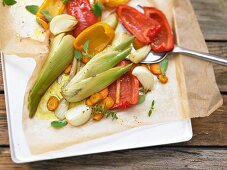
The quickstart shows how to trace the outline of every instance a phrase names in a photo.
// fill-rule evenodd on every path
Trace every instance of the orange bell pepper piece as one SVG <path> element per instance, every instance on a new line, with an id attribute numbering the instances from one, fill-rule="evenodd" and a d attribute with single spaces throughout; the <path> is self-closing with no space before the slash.
<path id="1" fill-rule="evenodd" d="M 47 10 L 50 14 L 53 17 L 57 15 L 58 15 L 62 14 L 65 8 L 65 6 L 62 1 L 63 0 L 45 0 L 40 7 L 36 15 L 36 19 L 39 24 L 45 29 L 49 29 L 49 22 L 45 17 L 42 12 L 42 11 Z"/>
<path id="2" fill-rule="evenodd" d="M 74 42 L 74 47 L 78 50 L 82 51 L 83 50 L 83 46 L 86 41 L 89 40 L 90 44 L 89 45 L 89 51 L 88 49 L 89 54 L 95 55 L 96 54 L 100 52 L 104 49 L 105 49 L 107 45 L 111 43 L 114 37 L 115 33 L 112 27 L 111 28 L 108 24 L 101 22 L 99 22 L 87 28 L 80 33 L 76 38 Z"/>
<path id="3" fill-rule="evenodd" d="M 104 0 L 104 5 L 108 7 L 116 7 L 123 4 L 125 4 L 130 0 Z"/>

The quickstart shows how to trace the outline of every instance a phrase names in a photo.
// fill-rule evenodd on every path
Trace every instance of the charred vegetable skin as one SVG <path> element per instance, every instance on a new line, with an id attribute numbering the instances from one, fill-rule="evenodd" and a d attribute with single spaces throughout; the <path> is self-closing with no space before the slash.
<path id="1" fill-rule="evenodd" d="M 56 79 L 66 68 L 72 61 L 73 59 L 73 51 L 74 51 L 73 47 L 73 43 L 75 39 L 74 37 L 70 35 L 66 35 L 63 33 L 54 38 L 53 42 L 51 44 L 50 52 L 40 72 L 36 81 L 31 89 L 29 93 L 28 99 L 28 103 L 29 117 L 31 118 L 34 116 L 39 103 L 42 97 L 46 91 L 50 86 Z"/>

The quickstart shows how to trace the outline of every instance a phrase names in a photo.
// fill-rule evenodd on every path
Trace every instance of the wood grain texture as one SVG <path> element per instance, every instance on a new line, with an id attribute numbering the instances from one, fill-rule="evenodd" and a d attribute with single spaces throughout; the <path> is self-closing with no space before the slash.
<path id="1" fill-rule="evenodd" d="M 214 63 L 214 68 L 216 80 L 218 85 L 221 92 L 227 93 L 227 67 L 215 64 Z M 227 42 L 207 42 L 207 45 L 209 49 L 209 52 L 216 55 L 222 56 L 227 58 Z M 227 35 L 227 32 L 226 33 Z"/>
<path id="2" fill-rule="evenodd" d="M 146 148 L 106 153 L 76 157 L 38 162 L 25 164 L 15 164 L 11 161 L 9 152 L 9 148 L 0 148 L 0 169 L 5 169 L 7 165 L 7 170 L 14 169 L 24 169 L 22 170 L 31 169 L 35 170 L 40 169 L 55 170 L 68 169 L 72 170 L 75 169 L 104 169 L 102 170 L 111 169 L 120 169 L 124 170 L 131 169 L 163 169 L 165 166 L 165 169 L 182 169 L 186 168 L 193 169 L 227 169 L 227 148 L 220 149 L 214 148 L 200 148 L 166 147 L 148 147 Z"/>
<path id="3" fill-rule="evenodd" d="M 206 40 L 214 41 L 226 41 L 227 39 L 227 1 L 225 0 L 191 0 L 194 9 L 200 25 L 202 31 Z"/>
<path id="4" fill-rule="evenodd" d="M 3 92 L 4 88 L 3 84 L 3 80 L 2 67 L 2 62 L 0 57 L 0 68 L 1 66 L 0 73 L 0 92 Z"/>
<path id="5" fill-rule="evenodd" d="M 211 115 L 209 117 L 199 118 L 192 119 L 193 135 L 193 137 L 191 141 L 184 143 L 183 144 L 191 146 L 218 146 L 227 146 L 227 99 L 227 95 L 223 95 L 224 103 L 222 107 L 221 107 L 217 110 Z"/>
<path id="6" fill-rule="evenodd" d="M 7 122 L 5 103 L 4 94 L 0 94 L 0 130 L 1 128 L 0 133 L 0 146 L 3 145 L 9 145 L 8 131 Z"/>

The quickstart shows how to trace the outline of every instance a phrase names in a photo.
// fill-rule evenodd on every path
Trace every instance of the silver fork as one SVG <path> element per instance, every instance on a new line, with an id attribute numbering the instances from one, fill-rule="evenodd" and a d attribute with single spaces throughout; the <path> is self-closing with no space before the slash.
<path id="1" fill-rule="evenodd" d="M 165 59 L 165 58 L 171 54 L 182 54 L 196 58 L 201 59 L 225 66 L 227 66 L 227 58 L 210 54 L 196 51 L 187 49 L 179 46 L 175 45 L 173 50 L 169 52 L 163 53 L 156 53 L 151 51 L 140 63 L 156 63 L 160 62 Z M 135 50 L 134 48 L 133 50 Z"/>

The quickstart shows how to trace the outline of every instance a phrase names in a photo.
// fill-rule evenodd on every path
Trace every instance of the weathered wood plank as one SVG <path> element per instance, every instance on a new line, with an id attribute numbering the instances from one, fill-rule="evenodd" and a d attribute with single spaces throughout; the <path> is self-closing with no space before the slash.
<path id="1" fill-rule="evenodd" d="M 6 113 L 5 102 L 4 95 L 2 94 L 0 94 L 0 130 L 1 128 L 0 133 L 0 145 L 9 145 L 8 133 L 7 120 Z"/>
<path id="2" fill-rule="evenodd" d="M 214 63 L 214 68 L 216 80 L 219 87 L 220 91 L 225 92 L 227 92 L 227 67 L 215 64 Z M 210 53 L 225 57 L 227 58 L 227 42 L 208 42 L 207 44 Z"/>
<path id="3" fill-rule="evenodd" d="M 224 101 L 224 105 L 212 114 L 211 116 L 203 118 L 197 118 L 192 120 L 192 123 L 194 135 L 192 140 L 188 142 L 184 143 L 177 144 L 177 146 L 186 146 L 184 145 L 191 146 L 227 146 L 227 116 L 227 95 L 223 95 Z M 5 111 L 4 98 L 4 97 L 1 93 L 0 98 L 0 130 L 1 128 L 0 135 L 0 145 L 7 145 L 9 144 L 7 131 L 7 124 Z"/>
<path id="4" fill-rule="evenodd" d="M 223 95 L 224 102 L 223 106 L 214 112 L 211 116 L 203 118 L 198 118 L 192 119 L 193 135 L 193 137 L 191 141 L 184 143 L 185 145 L 202 146 L 210 145 L 221 146 L 227 146 L 227 99 L 227 95 Z"/>
<path id="5" fill-rule="evenodd" d="M 4 90 L 3 81 L 2 67 L 2 62 L 0 57 L 0 68 L 1 66 L 0 71 L 0 92 Z"/>
<path id="6" fill-rule="evenodd" d="M 191 0 L 194 9 L 200 25 L 202 31 L 206 40 L 217 40 L 215 41 L 222 40 L 227 40 L 227 33 L 226 35 L 227 29 L 227 1 L 225 0 Z"/>
<path id="7" fill-rule="evenodd" d="M 22 164 L 14 164 L 11 160 L 9 150 L 8 148 L 0 148 L 0 169 L 8 170 L 13 169 L 46 169 L 50 170 L 63 169 L 128 169 L 161 169 L 165 168 L 170 169 L 182 169 L 186 168 L 195 169 L 227 169 L 227 152 L 226 148 L 221 149 L 213 148 L 193 148 L 171 147 L 148 147 L 148 148 L 129 150 L 114 152 L 91 155 L 54 160 L 44 161 L 32 163 Z"/>

